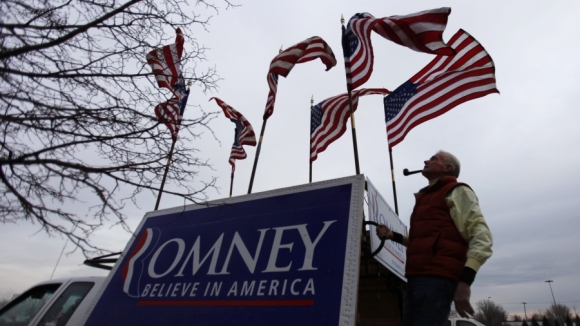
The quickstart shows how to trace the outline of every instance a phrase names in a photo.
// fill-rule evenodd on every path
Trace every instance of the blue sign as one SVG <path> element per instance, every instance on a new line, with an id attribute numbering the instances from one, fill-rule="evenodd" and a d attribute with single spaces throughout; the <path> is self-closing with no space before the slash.
<path id="1" fill-rule="evenodd" d="M 195 205 L 148 213 L 107 280 L 87 317 L 85 325 L 340 325 L 355 325 L 355 312 L 357 292 L 364 186 L 363 175 L 212 202 L 205 205 Z"/>

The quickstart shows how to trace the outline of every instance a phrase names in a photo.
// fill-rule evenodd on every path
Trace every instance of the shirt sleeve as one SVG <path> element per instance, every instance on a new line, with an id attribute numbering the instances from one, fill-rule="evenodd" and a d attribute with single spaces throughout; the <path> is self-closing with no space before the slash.
<path id="1" fill-rule="evenodd" d="M 404 235 L 397 232 L 393 231 L 393 237 L 392 241 L 403 245 L 406 247 L 408 247 L 408 239 L 409 239 L 407 235 Z"/>
<path id="2" fill-rule="evenodd" d="M 471 268 L 477 272 L 479 269 L 492 254 L 492 247 L 493 241 L 491 233 L 481 211 L 477 197 L 473 191 L 467 186 L 458 186 L 452 190 L 449 196 L 446 197 L 447 204 L 450 209 L 450 214 L 460 234 L 468 243 L 467 260 L 465 266 Z"/>

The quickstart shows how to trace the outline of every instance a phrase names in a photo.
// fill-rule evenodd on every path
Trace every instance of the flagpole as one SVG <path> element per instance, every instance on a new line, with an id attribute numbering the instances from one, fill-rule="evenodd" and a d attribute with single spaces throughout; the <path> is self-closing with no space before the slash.
<path id="1" fill-rule="evenodd" d="M 350 112 L 351 128 L 352 133 L 353 147 L 355 161 L 355 165 L 356 175 L 360 174 L 360 170 L 358 152 L 355 121 L 352 100 L 352 92 L 351 87 L 348 86 L 348 79 L 347 81 L 347 85 L 349 105 Z M 345 20 L 341 14 L 341 20 L 342 28 L 344 29 Z M 346 51 L 345 46 L 349 46 L 345 42 L 344 35 L 343 38 L 343 51 Z M 345 52 L 345 60 L 350 60 Z"/>
<path id="2" fill-rule="evenodd" d="M 233 165 L 232 167 L 231 177 L 230 188 L 229 197 L 232 197 L 233 184 L 234 180 L 234 173 L 235 169 Z"/>
<path id="3" fill-rule="evenodd" d="M 250 182 L 248 190 L 248 194 L 251 194 L 256 170 L 259 157 L 264 134 L 267 121 L 268 118 L 267 118 L 263 120 L 262 128 L 261 129 L 260 136 L 257 148 L 251 176 Z M 278 53 L 282 53 L 283 50 L 282 45 Z"/>
<path id="4" fill-rule="evenodd" d="M 154 211 L 158 210 L 166 179 L 171 161 L 172 156 L 177 138 L 173 139 L 168 158 L 161 185 L 159 191 Z M 188 91 L 190 90 L 192 83 L 191 79 L 188 83 Z M 186 104 L 185 102 L 184 107 Z"/>
<path id="5" fill-rule="evenodd" d="M 252 171 L 251 176 L 250 182 L 248 190 L 248 194 L 251 194 L 256 170 L 261 148 L 263 137 L 265 130 L 267 119 L 264 119 L 263 122 L 257 147 Z"/>
<path id="6" fill-rule="evenodd" d="M 398 211 L 398 205 L 396 187 L 394 168 L 392 156 L 392 149 L 389 143 L 388 142 L 388 130 L 387 132 L 387 141 L 389 156 L 390 165 L 392 182 L 393 194 L 395 207 L 395 211 L 398 217 L 399 214 Z M 384 98 L 388 97 L 384 94 Z"/>
<path id="7" fill-rule="evenodd" d="M 392 182 L 393 192 L 395 208 L 395 211 L 398 217 L 398 205 L 396 188 L 395 177 L 393 163 L 392 154 L 392 150 L 390 144 L 389 146 L 389 156 L 391 172 Z"/>
<path id="8" fill-rule="evenodd" d="M 173 140 L 169 154 L 166 166 L 159 191 L 154 211 L 158 210 L 165 183 L 169 168 L 176 140 Z"/>
<path id="9" fill-rule="evenodd" d="M 309 157 L 309 183 L 312 183 L 312 162 L 311 158 L 312 140 L 312 133 L 310 133 L 310 145 L 308 159 Z M 310 113 L 311 118 L 311 122 L 310 129 L 312 125 L 312 110 L 314 105 L 314 101 L 313 96 L 312 94 L 311 101 L 311 115 Z"/>
<path id="10" fill-rule="evenodd" d="M 351 126 L 352 133 L 353 147 L 355 161 L 355 165 L 356 175 L 360 174 L 359 160 L 358 151 L 357 141 L 356 130 L 354 114 L 352 102 L 352 98 L 351 91 L 349 88 L 348 93 L 349 103 Z"/>

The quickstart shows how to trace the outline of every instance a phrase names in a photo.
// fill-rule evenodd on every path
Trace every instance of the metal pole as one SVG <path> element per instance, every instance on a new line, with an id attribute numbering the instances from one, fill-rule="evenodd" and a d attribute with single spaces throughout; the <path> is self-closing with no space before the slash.
<path id="1" fill-rule="evenodd" d="M 172 155 L 176 141 L 174 140 L 172 143 L 167 162 L 161 185 L 159 191 L 154 211 L 158 210 L 158 209 L 163 191 L 166 178 L 170 164 L 172 156 Z"/>
<path id="2" fill-rule="evenodd" d="M 50 279 L 51 280 L 53 276 L 63 254 L 69 239 L 67 238 L 64 245 L 62 250 L 56 263 L 52 273 Z"/>
<path id="3" fill-rule="evenodd" d="M 310 133 L 310 145 L 308 158 L 309 160 L 309 183 L 312 183 L 312 162 L 311 158 L 312 142 L 312 133 Z M 313 96 L 312 94 L 311 101 L 311 124 L 310 126 L 312 126 L 312 110 L 314 105 L 314 101 Z"/>
<path id="4" fill-rule="evenodd" d="M 395 179 L 393 163 L 392 155 L 392 151 L 390 145 L 389 146 L 389 156 L 391 172 L 392 182 L 393 192 L 395 207 L 395 209 L 397 216 L 399 215 L 398 208 L 397 196 L 396 189 Z"/>
<path id="5" fill-rule="evenodd" d="M 525 308 L 526 302 L 522 302 L 522 303 L 524 306 L 525 317 L 524 321 L 528 322 L 527 321 L 527 319 L 526 306 Z"/>
<path id="6" fill-rule="evenodd" d="M 171 160 L 174 148 L 176 142 L 177 136 L 176 136 L 172 143 L 169 154 L 166 166 L 159 191 L 154 211 L 158 210 L 159 205 L 167 175 Z M 188 95 L 192 83 L 191 79 L 188 83 Z M 185 102 L 183 110 L 184 109 L 186 104 Z M 187 97 L 186 100 L 187 102 Z"/>
<path id="7" fill-rule="evenodd" d="M 350 115 L 353 145 L 354 156 L 355 160 L 355 170 L 357 175 L 361 174 L 360 173 L 360 170 L 358 152 L 355 121 L 354 112 L 353 110 L 351 90 L 349 88 L 348 93 Z"/>
<path id="8" fill-rule="evenodd" d="M 548 283 L 550 288 L 553 299 L 554 306 L 556 303 L 555 299 L 552 288 L 551 287 L 551 283 L 554 281 L 552 280 L 547 280 L 544 282 Z"/>
<path id="9" fill-rule="evenodd" d="M 257 148 L 254 162 L 251 177 L 249 186 L 248 190 L 248 194 L 251 194 L 256 170 L 262 143 L 265 130 L 265 127 L 267 122 L 267 118 L 263 120 L 260 136 Z M 279 54 L 283 52 L 283 50 L 282 45 L 279 51 Z"/>
<path id="10" fill-rule="evenodd" d="M 264 133 L 267 121 L 267 119 L 266 118 L 263 122 L 259 139 L 254 162 L 249 186 L 248 190 L 248 194 L 251 194 L 256 170 L 259 157 Z"/>
<path id="11" fill-rule="evenodd" d="M 351 122 L 352 137 L 353 141 L 353 146 L 355 162 L 355 170 L 357 175 L 360 174 L 360 168 L 359 166 L 358 151 L 356 133 L 355 121 L 352 100 L 352 91 L 351 87 L 348 83 L 348 75 L 346 75 L 347 81 L 347 85 L 349 105 Z M 348 41 L 346 40 L 345 31 L 345 22 L 344 17 L 341 16 L 341 22 L 343 33 L 342 39 L 342 43 L 343 53 L 345 61 L 345 72 L 349 73 L 347 69 L 350 66 L 349 57 Z"/>
<path id="12" fill-rule="evenodd" d="M 552 280 L 547 280 L 544 282 L 548 283 L 550 288 L 553 299 L 554 307 L 554 313 L 555 317 L 559 319 L 561 325 L 564 325 L 562 320 L 560 316 L 557 313 L 557 308 L 554 294 L 552 289 L 551 284 L 554 281 Z"/>
<path id="13" fill-rule="evenodd" d="M 399 215 L 398 210 L 398 203 L 397 198 L 396 187 L 394 169 L 393 161 L 392 156 L 392 149 L 389 143 L 388 142 L 388 132 L 387 135 L 387 143 L 389 151 L 389 157 L 391 172 L 392 184 L 393 192 L 395 207 L 396 214 Z M 388 95 L 384 95 L 384 99 L 386 96 Z"/>
<path id="14" fill-rule="evenodd" d="M 234 173 L 235 169 L 233 165 L 232 167 L 231 178 L 230 188 L 229 197 L 232 197 L 233 184 L 234 180 Z"/>

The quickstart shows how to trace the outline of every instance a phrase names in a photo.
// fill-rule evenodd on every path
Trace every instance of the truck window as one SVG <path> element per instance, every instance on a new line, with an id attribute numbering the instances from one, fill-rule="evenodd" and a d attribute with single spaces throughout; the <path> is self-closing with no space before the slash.
<path id="1" fill-rule="evenodd" d="M 76 309 L 80 304 L 84 298 L 94 285 L 94 282 L 75 282 L 68 286 L 66 290 L 61 294 L 55 302 L 45 314 L 37 325 L 40 326 L 64 326 L 68 321 Z"/>
<path id="2" fill-rule="evenodd" d="M 60 287 L 61 283 L 56 283 L 54 284 L 48 284 L 35 287 L 25 292 L 0 310 L 0 326 L 22 326 L 27 325 L 30 320 L 36 315 L 55 292 Z"/>

